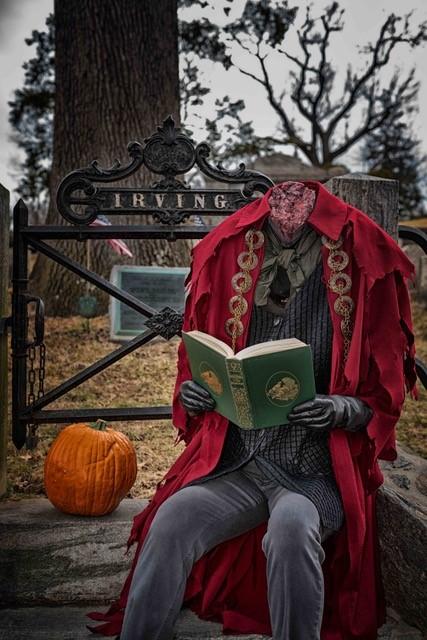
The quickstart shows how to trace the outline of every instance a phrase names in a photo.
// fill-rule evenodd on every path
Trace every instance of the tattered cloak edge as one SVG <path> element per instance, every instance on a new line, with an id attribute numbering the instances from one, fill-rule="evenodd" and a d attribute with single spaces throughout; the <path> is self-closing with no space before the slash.
<path id="1" fill-rule="evenodd" d="M 350 259 L 345 271 L 351 280 L 351 295 L 354 305 L 350 348 L 345 362 L 341 318 L 333 308 L 338 295 L 328 287 L 328 300 L 333 326 L 331 374 L 329 393 L 357 396 L 372 406 L 373 414 L 365 432 L 353 433 L 338 428 L 331 432 L 329 443 L 333 467 L 344 505 L 345 525 L 325 542 L 326 559 L 323 565 L 325 581 L 325 601 L 321 640 L 375 640 L 379 626 L 385 621 L 385 607 L 381 576 L 375 512 L 376 491 L 384 480 L 377 459 L 392 460 L 396 458 L 395 426 L 402 410 L 406 391 L 417 400 L 414 338 L 409 294 L 406 281 L 415 277 L 415 267 L 394 240 L 364 213 L 340 200 L 315 181 L 302 181 L 316 190 L 316 202 L 308 222 L 333 245 L 338 242 Z M 204 619 L 222 622 L 224 632 L 271 634 L 267 597 L 266 562 L 260 543 L 268 525 L 264 523 L 249 532 L 218 545 L 195 564 L 187 582 L 184 604 Z M 192 249 L 191 269 L 186 281 L 187 293 L 183 329 L 204 331 L 228 343 L 231 338 L 224 328 L 230 316 L 229 300 L 235 295 L 231 279 L 239 270 L 237 258 L 247 247 L 247 230 L 260 230 L 268 213 L 270 189 L 264 196 L 243 207 L 221 223 Z M 179 402 L 179 387 L 191 374 L 182 340 L 179 346 L 172 421 L 178 432 L 176 442 L 183 440 L 187 446 L 158 485 L 157 490 L 146 508 L 134 518 L 127 546 L 138 543 L 132 565 L 119 597 L 105 613 L 91 612 L 87 616 L 105 623 L 89 629 L 95 633 L 114 635 L 120 632 L 133 572 L 144 540 L 156 511 L 163 501 L 186 484 L 211 472 L 219 461 L 229 421 L 213 411 L 190 418 Z M 242 320 L 244 328 L 236 343 L 236 352 L 245 347 L 255 286 L 264 252 L 262 245 L 257 251 L 257 266 L 251 270 L 252 285 L 245 296 L 249 309 Z M 330 250 L 326 244 L 322 245 L 323 281 L 327 286 L 333 273 L 328 263 Z"/>

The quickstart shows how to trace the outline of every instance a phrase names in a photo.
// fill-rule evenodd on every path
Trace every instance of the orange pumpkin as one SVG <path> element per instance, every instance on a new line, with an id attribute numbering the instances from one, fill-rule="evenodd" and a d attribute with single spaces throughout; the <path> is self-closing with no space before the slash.
<path id="1" fill-rule="evenodd" d="M 113 511 L 128 492 L 135 482 L 137 472 L 136 453 L 132 443 L 124 434 L 109 427 L 105 421 L 100 420 L 92 424 L 79 423 L 70 425 L 63 429 L 52 444 L 45 459 L 44 470 L 44 482 L 47 495 L 54 506 L 66 513 L 95 516 L 105 515 Z"/>

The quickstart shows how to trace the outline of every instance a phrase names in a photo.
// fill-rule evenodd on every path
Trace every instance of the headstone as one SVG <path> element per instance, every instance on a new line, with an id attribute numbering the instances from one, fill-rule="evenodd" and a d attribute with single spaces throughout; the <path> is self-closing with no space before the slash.
<path id="1" fill-rule="evenodd" d="M 420 274 L 419 278 L 420 284 L 420 288 L 422 291 L 427 290 L 427 256 L 423 255 L 420 260 Z"/>
<path id="2" fill-rule="evenodd" d="M 182 313 L 184 309 L 185 297 L 184 280 L 190 269 L 182 267 L 130 266 L 115 265 L 111 272 L 110 281 L 116 286 L 132 295 L 141 301 L 157 310 L 168 306 Z M 130 340 L 144 330 L 146 317 L 115 298 L 110 297 L 110 336 L 112 340 L 119 341 Z"/>
<path id="3" fill-rule="evenodd" d="M 331 178 L 325 186 L 336 196 L 365 213 L 370 217 L 397 241 L 398 237 L 399 208 L 398 197 L 398 180 L 385 179 L 360 173 L 352 173 Z"/>
<path id="4" fill-rule="evenodd" d="M 414 290 L 416 294 L 427 294 L 427 270 L 426 272 L 427 264 L 426 259 L 427 257 L 424 253 L 422 247 L 412 241 L 404 240 L 402 243 L 402 249 L 413 264 L 416 271 L 416 277 L 414 282 L 409 281 L 408 284 L 410 290 Z"/>
<path id="5" fill-rule="evenodd" d="M 391 462 L 381 461 L 381 467 L 384 477 L 384 485 L 378 493 L 377 512 L 377 523 L 380 540 L 381 558 L 381 568 L 387 604 L 397 610 L 408 623 L 416 626 L 427 635 L 427 559 L 425 550 L 427 537 L 427 461 L 399 446 L 397 459 Z"/>

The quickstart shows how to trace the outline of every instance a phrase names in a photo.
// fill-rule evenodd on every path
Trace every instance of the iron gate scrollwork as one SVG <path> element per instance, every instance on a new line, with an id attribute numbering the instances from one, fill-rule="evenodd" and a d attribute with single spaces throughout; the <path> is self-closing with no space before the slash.
<path id="1" fill-rule="evenodd" d="M 168 306 L 158 311 L 70 258 L 45 241 L 63 239 L 78 241 L 93 239 L 123 238 L 144 240 L 157 239 L 200 239 L 212 229 L 215 225 L 189 224 L 193 215 L 227 216 L 254 198 L 255 191 L 264 193 L 274 184 L 272 180 L 259 172 L 247 170 L 243 163 L 233 172 L 220 165 L 215 166 L 209 162 L 210 148 L 205 142 L 197 145 L 176 126 L 170 115 L 153 135 L 144 140 L 144 144 L 133 142 L 128 145 L 129 163 L 123 166 L 117 159 L 110 168 L 101 168 L 96 160 L 90 166 L 70 172 L 62 181 L 57 192 L 57 209 L 69 225 L 28 225 L 28 209 L 21 199 L 14 208 L 14 224 L 12 318 L 12 435 L 16 448 L 35 446 L 37 425 L 44 423 L 60 423 L 101 418 L 109 421 L 163 419 L 171 417 L 171 406 L 134 407 L 130 408 L 46 409 L 49 404 L 159 335 L 168 340 L 181 333 L 183 315 Z M 44 393 L 44 369 L 45 349 L 43 339 L 44 323 L 43 300 L 28 294 L 28 275 L 27 250 L 29 246 L 65 267 L 147 318 L 145 329 L 137 336 L 52 389 Z M 146 214 L 153 216 L 154 224 L 89 226 L 99 214 Z M 196 166 L 202 174 L 217 181 L 241 186 L 235 189 L 193 189 L 180 177 Z M 99 186 L 111 182 L 118 182 L 137 172 L 143 165 L 160 178 L 149 187 L 136 188 Z M 34 340 L 28 341 L 28 303 L 36 303 Z M 39 352 L 38 381 L 36 373 L 36 348 Z"/>

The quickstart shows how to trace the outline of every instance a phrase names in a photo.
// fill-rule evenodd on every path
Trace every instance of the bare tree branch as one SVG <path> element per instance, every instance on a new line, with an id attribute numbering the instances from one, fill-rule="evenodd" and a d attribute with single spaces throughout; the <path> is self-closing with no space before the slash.
<path id="1" fill-rule="evenodd" d="M 295 27 L 298 40 L 298 51 L 289 51 L 284 45 L 286 33 L 294 24 L 297 8 L 289 6 L 287 1 L 269 0 L 246 0 L 241 16 L 218 32 L 213 50 L 217 56 L 230 55 L 230 64 L 265 90 L 268 102 L 279 119 L 278 131 L 287 142 L 294 145 L 313 165 L 329 165 L 363 138 L 403 109 L 408 111 L 417 94 L 417 86 L 412 76 L 404 79 L 395 76 L 389 87 L 384 84 L 383 71 L 391 61 L 396 49 L 403 46 L 416 47 L 427 41 L 427 20 L 415 26 L 411 12 L 401 17 L 391 13 L 380 27 L 376 40 L 359 49 L 366 62 L 365 66 L 356 71 L 348 64 L 342 88 L 338 87 L 336 62 L 329 53 L 334 34 L 344 29 L 344 12 L 338 1 L 332 1 L 319 15 L 315 15 L 312 5 L 308 6 L 299 26 Z M 285 84 L 277 88 L 277 77 L 272 75 L 269 68 L 269 55 L 272 51 L 282 56 L 289 67 Z M 239 63 L 231 53 L 239 49 L 250 62 Z M 196 28 L 189 32 L 198 36 L 198 41 L 204 42 Z M 279 139 L 278 134 L 273 132 L 272 138 Z"/>
<path id="2" fill-rule="evenodd" d="M 378 72 L 383 67 L 388 64 L 392 52 L 397 44 L 405 42 L 414 46 L 416 42 L 426 41 L 427 22 L 422 24 L 414 36 L 409 35 L 409 13 L 404 19 L 404 27 L 400 33 L 396 32 L 397 24 L 403 19 L 391 14 L 384 23 L 381 28 L 377 42 L 373 45 L 368 45 L 365 49 L 366 52 L 370 52 L 372 56 L 371 60 L 367 67 L 366 71 L 358 79 L 355 75 L 353 79 L 353 86 L 350 88 L 348 97 L 342 108 L 335 116 L 328 125 L 327 130 L 328 135 L 331 135 L 339 122 L 353 107 L 361 91 L 367 84 Z"/>
<path id="3" fill-rule="evenodd" d="M 245 69 L 233 62 L 233 64 L 240 72 L 263 86 L 266 91 L 269 102 L 272 107 L 278 115 L 289 140 L 288 144 L 293 144 L 299 148 L 313 163 L 318 163 L 318 159 L 313 154 L 316 150 L 309 145 L 298 135 L 282 105 L 282 99 L 276 99 L 271 79 L 268 72 L 265 62 L 266 56 L 261 54 L 261 50 L 263 34 L 259 32 L 257 37 L 257 41 L 254 42 L 255 54 L 248 46 L 244 44 L 234 29 L 230 33 L 230 37 L 233 42 L 239 45 L 242 49 L 256 58 L 263 74 L 261 78 L 252 72 Z"/>

